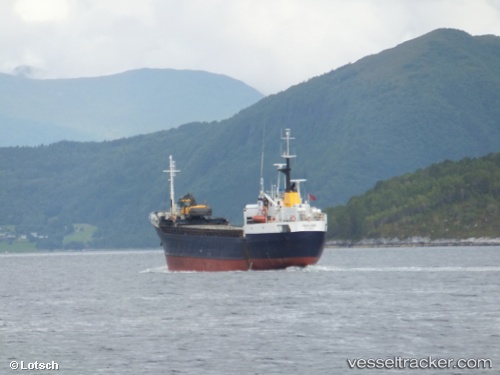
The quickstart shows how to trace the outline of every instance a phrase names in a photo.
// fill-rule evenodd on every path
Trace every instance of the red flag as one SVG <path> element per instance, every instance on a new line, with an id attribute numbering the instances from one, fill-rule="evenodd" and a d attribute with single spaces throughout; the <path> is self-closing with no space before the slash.
<path id="1" fill-rule="evenodd" d="M 316 201 L 316 197 L 314 195 L 310 194 L 307 195 L 309 195 L 309 199 L 312 201 Z"/>

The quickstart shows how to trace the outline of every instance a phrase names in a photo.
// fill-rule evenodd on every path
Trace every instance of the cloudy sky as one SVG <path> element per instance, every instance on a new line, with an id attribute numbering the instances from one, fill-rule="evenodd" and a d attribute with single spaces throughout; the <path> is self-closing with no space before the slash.
<path id="1" fill-rule="evenodd" d="M 243 81 L 265 94 L 272 94 L 366 56 L 394 46 L 438 28 L 447 27 L 461 29 L 473 35 L 493 34 L 500 35 L 500 0 L 0 0 L 0 72 L 10 73 L 20 66 L 33 66 L 34 76 L 40 78 L 62 78 L 106 75 L 143 67 L 205 70 L 211 72 L 225 74 Z"/>

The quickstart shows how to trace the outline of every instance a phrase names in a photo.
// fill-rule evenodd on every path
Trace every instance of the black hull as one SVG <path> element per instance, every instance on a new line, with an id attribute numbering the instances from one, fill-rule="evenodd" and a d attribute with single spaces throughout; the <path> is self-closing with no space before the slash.
<path id="1" fill-rule="evenodd" d="M 294 266 L 303 267 L 316 263 L 322 255 L 325 241 L 325 232 L 315 231 L 247 235 L 246 237 L 237 236 L 197 235 L 192 234 L 170 233 L 157 228 L 157 232 L 161 240 L 169 268 L 174 271 L 219 271 L 242 270 L 257 270 L 280 269 Z"/>

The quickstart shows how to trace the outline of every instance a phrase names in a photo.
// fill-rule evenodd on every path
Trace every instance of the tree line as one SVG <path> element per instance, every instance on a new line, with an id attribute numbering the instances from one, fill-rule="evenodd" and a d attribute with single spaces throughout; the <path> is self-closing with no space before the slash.
<path id="1" fill-rule="evenodd" d="M 480 158 L 466 158 L 458 162 L 446 161 L 409 174 L 379 182 L 365 194 L 353 197 L 344 205 L 328 208 L 329 226 L 328 236 L 332 239 L 358 240 L 368 238 L 405 238 L 419 236 L 432 238 L 500 237 L 500 154 L 496 153 Z"/>

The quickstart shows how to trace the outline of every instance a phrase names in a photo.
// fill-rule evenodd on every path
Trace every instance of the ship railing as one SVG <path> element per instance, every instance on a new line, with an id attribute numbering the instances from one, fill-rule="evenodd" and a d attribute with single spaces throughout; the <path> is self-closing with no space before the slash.
<path id="1" fill-rule="evenodd" d="M 316 213 L 312 214 L 300 213 L 298 219 L 301 221 L 324 221 L 325 215 L 324 213 Z M 291 218 L 290 219 L 292 220 L 289 221 L 295 221 Z"/>
<path id="2" fill-rule="evenodd" d="M 204 236 L 213 237 L 243 237 L 243 230 L 240 228 L 230 228 L 226 227 L 222 228 L 216 227 L 218 228 L 199 227 L 195 227 L 187 225 L 178 227 L 174 226 L 166 227 L 161 228 L 167 233 L 172 233 L 184 235 Z"/>

